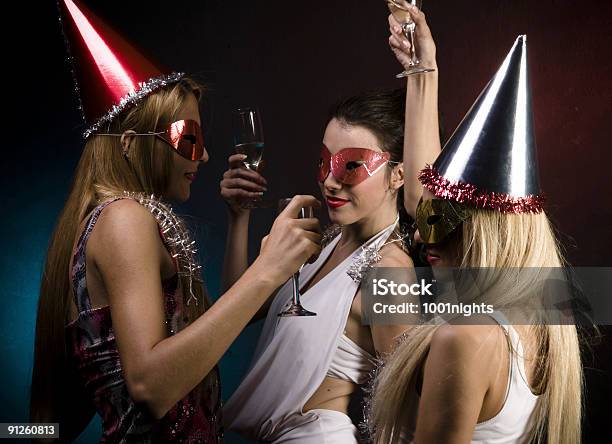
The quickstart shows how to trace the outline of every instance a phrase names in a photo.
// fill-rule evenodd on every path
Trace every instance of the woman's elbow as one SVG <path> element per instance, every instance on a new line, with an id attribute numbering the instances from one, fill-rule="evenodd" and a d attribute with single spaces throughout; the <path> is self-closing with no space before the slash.
<path id="1" fill-rule="evenodd" d="M 173 406 L 168 404 L 168 402 L 164 400 L 157 389 L 143 378 L 134 376 L 128 377 L 126 374 L 126 384 L 128 393 L 131 399 L 137 404 L 144 405 L 147 409 L 156 420 L 162 419 L 171 408 Z"/>

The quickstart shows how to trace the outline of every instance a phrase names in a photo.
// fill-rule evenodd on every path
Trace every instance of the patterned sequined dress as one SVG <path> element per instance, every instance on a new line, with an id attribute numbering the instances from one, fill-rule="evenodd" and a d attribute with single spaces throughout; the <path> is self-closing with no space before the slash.
<path id="1" fill-rule="evenodd" d="M 76 246 L 71 273 L 75 302 L 78 312 L 77 318 L 65 326 L 67 352 L 70 362 L 76 369 L 102 420 L 103 432 L 100 443 L 142 443 L 165 442 L 190 443 L 221 443 L 219 373 L 215 366 L 208 384 L 201 384 L 175 405 L 163 418 L 156 420 L 144 405 L 135 403 L 130 396 L 123 376 L 121 363 L 113 330 L 110 306 L 92 308 L 87 289 L 86 274 L 86 243 L 101 212 L 113 200 L 104 203 L 95 208 Z M 174 335 L 178 329 L 182 304 L 178 274 L 162 282 L 167 336 Z M 164 237 L 160 230 L 160 235 L 166 246 Z"/>

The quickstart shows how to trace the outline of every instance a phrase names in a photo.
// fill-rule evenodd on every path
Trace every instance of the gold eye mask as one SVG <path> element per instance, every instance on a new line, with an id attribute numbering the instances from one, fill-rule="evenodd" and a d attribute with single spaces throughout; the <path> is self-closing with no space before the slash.
<path id="1" fill-rule="evenodd" d="M 421 238 L 425 244 L 436 244 L 441 242 L 457 228 L 461 223 L 469 218 L 469 214 L 465 206 L 459 203 L 444 199 L 435 199 L 425 200 L 421 199 L 417 207 L 416 214 L 416 222 L 419 232 Z"/>

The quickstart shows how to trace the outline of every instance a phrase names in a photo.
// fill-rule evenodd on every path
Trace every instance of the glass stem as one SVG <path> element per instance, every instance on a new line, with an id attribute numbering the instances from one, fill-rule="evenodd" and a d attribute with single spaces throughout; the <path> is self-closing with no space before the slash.
<path id="1" fill-rule="evenodd" d="M 414 35 L 416 26 L 414 22 L 410 22 L 412 23 L 407 23 L 403 25 L 403 31 L 405 36 L 409 41 L 411 47 L 410 51 L 411 55 L 410 60 L 410 66 L 418 65 L 419 61 L 416 56 L 415 39 Z"/>
<path id="2" fill-rule="evenodd" d="M 300 305 L 299 283 L 299 278 L 300 274 L 299 271 L 293 274 L 293 304 L 296 305 Z"/>

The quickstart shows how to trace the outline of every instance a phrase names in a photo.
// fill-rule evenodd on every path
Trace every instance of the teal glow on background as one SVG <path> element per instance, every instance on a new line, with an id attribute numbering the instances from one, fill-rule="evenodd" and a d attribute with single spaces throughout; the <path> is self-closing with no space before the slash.
<path id="1" fill-rule="evenodd" d="M 16 172 L 27 186 L 15 187 L 11 193 L 6 193 L 1 206 L 2 214 L 3 252 L 0 256 L 0 279 L 2 283 L 0 319 L 0 354 L 2 358 L 0 369 L 0 379 L 2 386 L 0 393 L 0 422 L 27 422 L 29 414 L 29 394 L 31 381 L 34 337 L 39 287 L 48 243 L 57 218 L 65 202 L 78 154 L 73 150 L 42 160 L 36 162 L 41 168 L 22 167 Z M 225 232 L 223 207 L 214 212 L 213 222 L 209 222 L 205 216 L 198 217 L 201 221 L 195 229 L 209 292 L 214 299 L 218 296 Z M 248 367 L 261 327 L 260 323 L 249 327 L 236 341 L 221 361 L 222 392 L 224 400 L 234 391 Z M 85 444 L 99 441 L 101 430 L 101 419 L 96 415 L 93 421 L 76 442 Z M 229 444 L 246 442 L 235 435 L 228 434 L 226 440 Z M 177 212 L 188 214 L 198 213 L 197 208 L 180 208 Z M 78 139 L 74 141 L 76 147 L 81 144 Z M 3 184 L 6 191 L 10 184 Z"/>

